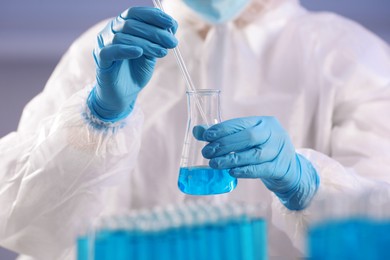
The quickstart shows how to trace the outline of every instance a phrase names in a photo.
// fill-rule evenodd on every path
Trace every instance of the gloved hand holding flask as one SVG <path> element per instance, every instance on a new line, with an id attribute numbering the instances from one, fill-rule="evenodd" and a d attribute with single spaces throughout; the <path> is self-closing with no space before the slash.
<path id="1" fill-rule="evenodd" d="M 156 59 L 164 57 L 167 53 L 167 49 L 173 48 L 177 45 L 178 41 L 167 29 L 171 29 L 175 34 L 177 27 L 177 22 L 168 15 L 158 9 L 149 7 L 134 7 L 129 9 L 111 21 L 100 33 L 97 38 L 97 46 L 93 51 L 96 67 L 96 79 L 97 83 L 95 87 L 92 91 L 88 99 L 88 105 L 92 113 L 99 118 L 104 121 L 116 122 L 126 117 L 132 110 L 138 94 L 146 85 L 149 81 L 154 70 Z"/>
<path id="2" fill-rule="evenodd" d="M 319 183 L 319 176 L 310 161 L 295 152 L 295 149 L 287 133 L 274 117 L 248 117 L 229 120 L 212 126 L 206 130 L 203 126 L 196 126 L 193 132 L 197 139 L 209 142 L 203 149 L 202 153 L 205 158 L 210 159 L 210 167 L 217 169 L 228 169 L 231 176 L 239 178 L 260 178 L 268 189 L 274 192 L 285 206 L 292 210 L 298 210 L 303 209 L 307 206 L 318 189 Z"/>

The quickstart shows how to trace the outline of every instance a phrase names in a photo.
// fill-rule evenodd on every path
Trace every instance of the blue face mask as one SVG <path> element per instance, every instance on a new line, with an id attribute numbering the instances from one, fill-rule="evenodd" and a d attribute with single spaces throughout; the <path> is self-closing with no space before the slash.
<path id="1" fill-rule="evenodd" d="M 183 0 L 189 7 L 195 11 L 206 20 L 214 24 L 219 24 L 234 19 L 247 5 L 251 0 Z"/>

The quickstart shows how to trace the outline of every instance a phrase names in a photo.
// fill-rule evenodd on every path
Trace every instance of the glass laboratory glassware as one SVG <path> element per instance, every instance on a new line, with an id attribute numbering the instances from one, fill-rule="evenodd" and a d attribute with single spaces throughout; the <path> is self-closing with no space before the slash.
<path id="1" fill-rule="evenodd" d="M 209 160 L 203 157 L 201 151 L 207 142 L 196 140 L 193 135 L 193 128 L 198 125 L 211 126 L 221 122 L 220 103 L 220 90 L 206 89 L 201 89 L 194 91 L 187 91 L 188 115 L 187 127 L 181 159 L 178 183 L 179 189 L 186 194 L 197 195 L 210 195 L 226 193 L 231 191 L 237 186 L 237 179 L 230 176 L 228 169 L 224 170 L 219 170 L 209 167 Z"/>

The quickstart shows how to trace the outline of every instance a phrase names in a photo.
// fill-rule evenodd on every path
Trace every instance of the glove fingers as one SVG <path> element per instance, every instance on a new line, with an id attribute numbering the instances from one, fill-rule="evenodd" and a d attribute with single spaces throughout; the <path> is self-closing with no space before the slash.
<path id="1" fill-rule="evenodd" d="M 227 155 L 211 159 L 209 163 L 210 167 L 217 169 L 228 169 L 240 167 L 254 164 L 258 164 L 261 163 L 262 159 L 261 157 L 262 153 L 262 149 L 258 148 L 255 148 L 241 152 L 235 153 L 231 153 Z"/>
<path id="2" fill-rule="evenodd" d="M 203 148 L 202 153 L 204 157 L 209 159 L 220 156 L 228 154 L 234 152 L 239 152 L 244 151 L 263 144 L 267 142 L 271 134 L 270 130 L 263 124 L 258 124 L 253 127 L 247 128 L 238 132 L 221 138 L 207 145 Z M 207 129 L 203 136 L 207 135 L 208 131 Z"/>
<path id="3" fill-rule="evenodd" d="M 247 128 L 252 127 L 261 123 L 261 117 L 247 117 L 243 118 L 237 118 L 229 120 L 227 120 L 221 123 L 217 124 L 214 125 L 209 128 L 204 135 L 207 141 L 211 142 L 228 135 L 234 134 L 239 132 Z"/>
<path id="4" fill-rule="evenodd" d="M 173 30 L 176 26 L 177 28 L 177 23 L 175 23 L 173 18 L 164 12 L 157 8 L 147 7 L 132 7 L 123 12 L 123 13 L 119 16 L 125 20 L 132 19 L 133 19 L 150 24 L 151 25 L 157 26 L 163 29 L 167 29 L 172 28 Z"/>
<path id="5" fill-rule="evenodd" d="M 210 142 L 231 134 L 237 133 L 247 128 L 249 128 L 257 125 L 261 123 L 262 122 L 261 117 L 247 117 L 245 118 L 239 118 L 228 120 L 218 124 L 212 126 L 206 131 L 205 136 L 206 140 Z"/>
<path id="6" fill-rule="evenodd" d="M 290 181 L 286 177 L 290 169 L 292 163 L 291 159 L 287 157 L 282 156 L 276 158 L 272 161 L 263 161 L 262 163 L 232 168 L 229 172 L 233 177 L 242 178 L 255 178 L 272 179 L 276 180 L 280 183 L 284 181 Z"/>
<path id="7" fill-rule="evenodd" d="M 234 168 L 229 171 L 229 173 L 232 177 L 241 178 L 270 178 L 272 174 L 275 170 L 275 164 L 271 162 L 266 162 L 264 163 L 255 165 L 251 165 L 240 167 Z"/>
<path id="8" fill-rule="evenodd" d="M 174 26 L 169 29 L 171 29 L 173 34 L 176 34 L 178 28 L 178 24 L 176 20 L 173 20 L 174 25 L 172 25 Z"/>
<path id="9" fill-rule="evenodd" d="M 125 45 L 136 46 L 143 49 L 143 54 L 147 56 L 156 58 L 160 58 L 164 57 L 168 53 L 167 49 L 159 45 L 138 37 L 122 33 L 116 33 L 113 40 L 113 44 L 121 44 Z"/>
<path id="10" fill-rule="evenodd" d="M 204 136 L 203 136 L 205 131 L 207 130 L 207 126 L 205 125 L 198 125 L 194 127 L 192 133 L 193 131 L 193 136 L 199 141 L 205 141 Z"/>
<path id="11" fill-rule="evenodd" d="M 143 55 L 143 51 L 141 48 L 134 46 L 130 46 L 119 44 L 115 44 L 117 45 L 110 45 L 99 50 L 98 54 L 94 52 L 94 56 L 96 63 L 100 69 L 104 69 L 108 68 L 112 65 L 114 61 L 129 59 L 134 59 L 138 58 Z"/>
<path id="12" fill-rule="evenodd" d="M 283 143 L 279 143 L 277 144 L 273 141 L 268 143 L 264 146 L 257 146 L 253 148 L 239 152 L 232 152 L 226 155 L 218 157 L 215 157 L 210 160 L 210 165 L 212 168 L 223 169 L 227 169 L 245 166 L 250 165 L 254 165 L 272 161 L 276 162 L 276 160 L 282 152 L 284 147 Z"/>
<path id="13" fill-rule="evenodd" d="M 174 48 L 178 43 L 176 38 L 172 34 L 165 30 L 158 27 L 147 24 L 133 19 L 123 20 L 120 16 L 113 20 L 112 29 L 114 33 L 122 33 L 131 35 L 148 40 L 149 41 L 161 46 L 165 48 Z"/>

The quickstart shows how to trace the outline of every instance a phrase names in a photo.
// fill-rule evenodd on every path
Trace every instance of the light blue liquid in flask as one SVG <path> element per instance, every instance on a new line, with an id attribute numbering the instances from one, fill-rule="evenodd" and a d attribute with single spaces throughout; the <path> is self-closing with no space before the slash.
<path id="1" fill-rule="evenodd" d="M 198 167 L 180 168 L 179 179 L 178 183 L 180 190 L 187 194 L 198 195 L 205 195 L 226 193 L 232 191 L 236 187 L 237 183 L 237 179 L 230 176 L 228 170 L 219 170 L 204 166 L 196 166 Z"/>
<path id="2" fill-rule="evenodd" d="M 198 125 L 210 126 L 221 122 L 220 108 L 219 99 L 220 91 L 211 89 L 200 89 L 202 90 L 190 91 L 187 92 L 188 107 L 188 120 L 180 167 L 178 182 L 178 186 L 181 191 L 187 194 L 194 195 L 212 195 L 226 193 L 234 190 L 237 184 L 237 179 L 231 176 L 228 169 L 224 170 L 212 169 L 209 165 L 209 161 L 202 156 L 201 150 L 208 143 L 194 139 L 192 132 L 194 127 Z M 199 106 L 202 110 L 203 114 L 202 116 Z"/>

